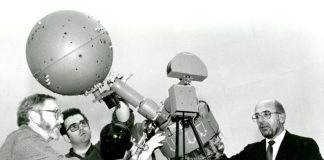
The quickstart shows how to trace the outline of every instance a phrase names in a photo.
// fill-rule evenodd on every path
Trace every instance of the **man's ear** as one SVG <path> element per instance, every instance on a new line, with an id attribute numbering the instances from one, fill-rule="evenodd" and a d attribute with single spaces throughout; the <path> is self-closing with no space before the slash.
<path id="1" fill-rule="evenodd" d="M 35 112 L 36 111 L 30 111 L 29 114 L 28 119 L 29 117 L 29 120 L 36 124 L 41 124 L 41 118 L 40 114 Z"/>
<path id="2" fill-rule="evenodd" d="M 284 124 L 285 123 L 286 115 L 284 113 L 280 113 L 282 114 L 279 114 L 279 119 L 281 124 Z"/>
<path id="3" fill-rule="evenodd" d="M 66 142 L 71 143 L 71 141 L 67 134 L 64 134 L 63 137 Z"/>

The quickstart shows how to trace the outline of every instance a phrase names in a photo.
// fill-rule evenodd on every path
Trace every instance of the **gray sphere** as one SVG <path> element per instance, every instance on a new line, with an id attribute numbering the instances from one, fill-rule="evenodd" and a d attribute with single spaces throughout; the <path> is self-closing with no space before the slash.
<path id="1" fill-rule="evenodd" d="M 49 90 L 62 95 L 79 95 L 90 89 L 96 84 L 103 82 L 107 75 L 112 65 L 113 57 L 113 52 L 111 40 L 108 33 L 100 23 L 92 17 L 80 12 L 67 10 L 62 11 L 58 11 L 50 14 L 41 19 L 32 29 L 28 38 L 26 46 L 26 56 L 29 68 L 36 80 Z"/>

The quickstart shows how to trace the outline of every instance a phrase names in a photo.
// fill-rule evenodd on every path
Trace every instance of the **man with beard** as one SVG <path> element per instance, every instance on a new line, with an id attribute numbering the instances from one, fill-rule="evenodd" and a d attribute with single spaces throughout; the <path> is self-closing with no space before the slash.
<path id="1" fill-rule="evenodd" d="M 17 115 L 17 122 L 19 129 L 10 133 L 3 144 L 0 149 L 0 159 L 3 160 L 60 160 L 68 159 L 62 155 L 56 152 L 49 144 L 49 140 L 58 140 L 60 136 L 59 130 L 61 126 L 62 119 L 62 115 L 61 110 L 56 102 L 55 98 L 51 96 L 43 94 L 35 94 L 28 97 L 23 100 L 18 108 Z"/>
<path id="2" fill-rule="evenodd" d="M 252 119 L 256 122 L 261 134 L 265 137 L 262 141 L 247 145 L 244 150 L 230 158 L 229 159 L 238 160 L 303 160 L 322 160 L 317 143 L 311 138 L 303 137 L 289 133 L 284 127 L 286 115 L 285 111 L 281 103 L 276 100 L 272 99 L 268 99 L 260 102 L 256 105 L 255 110 L 255 114 L 253 114 Z M 228 159 L 226 157 L 220 159 Z"/>

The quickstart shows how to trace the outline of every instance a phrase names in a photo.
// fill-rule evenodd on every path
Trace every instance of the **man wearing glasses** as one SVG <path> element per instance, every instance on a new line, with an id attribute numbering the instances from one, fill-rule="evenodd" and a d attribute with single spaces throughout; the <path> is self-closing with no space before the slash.
<path id="1" fill-rule="evenodd" d="M 265 137 L 262 141 L 247 145 L 244 150 L 230 158 L 224 157 L 220 159 L 245 160 L 322 160 L 317 143 L 311 138 L 303 137 L 292 134 L 287 131 L 284 127 L 286 116 L 285 111 L 281 103 L 276 100 L 272 99 L 267 99 L 269 100 L 264 100 L 258 103 L 255 108 L 255 114 L 252 115 L 252 120 L 256 122 L 261 134 Z"/>
<path id="2" fill-rule="evenodd" d="M 85 160 L 100 160 L 104 159 L 101 155 L 109 152 L 106 152 L 112 148 L 116 149 L 125 144 L 125 145 L 131 145 L 127 147 L 122 147 L 120 151 L 116 151 L 112 153 L 106 154 L 105 157 L 109 159 L 114 159 L 114 157 L 126 154 L 126 150 L 130 149 L 132 144 L 131 139 L 114 139 L 104 140 L 104 143 L 99 142 L 94 145 L 91 142 L 91 132 L 87 117 L 77 108 L 71 108 L 63 111 L 63 117 L 64 121 L 60 130 L 61 134 L 67 142 L 71 143 L 72 147 L 69 152 L 65 157 L 76 157 Z M 134 116 L 125 103 L 121 103 L 121 104 L 117 110 L 115 110 L 113 118 L 113 122 L 105 126 L 101 133 L 101 137 L 123 137 L 123 134 L 121 132 L 115 133 L 108 133 L 107 127 L 113 130 L 117 130 L 122 131 L 124 127 L 129 132 L 129 136 L 132 136 L 127 125 L 128 124 L 131 126 L 134 122 Z M 154 150 L 156 148 L 162 145 L 160 142 L 166 137 L 157 134 L 150 139 L 147 143 L 149 150 L 142 152 L 140 156 L 142 160 L 147 160 Z M 117 141 L 122 144 L 118 144 L 112 142 Z M 104 145 L 104 150 L 100 149 Z M 128 143 L 121 143 L 129 141 Z"/>
<path id="3" fill-rule="evenodd" d="M 82 159 L 97 160 L 101 160 L 100 151 L 100 143 L 93 145 L 91 142 L 91 132 L 88 120 L 86 116 L 77 108 L 69 108 L 63 112 L 63 119 L 62 128 L 59 130 L 64 139 L 69 143 L 71 143 L 71 147 L 69 153 L 65 157 L 76 157 Z M 118 108 L 114 111 L 112 119 L 113 123 L 121 123 L 127 125 L 127 127 L 132 127 L 134 123 L 134 115 L 125 102 L 121 102 Z"/>
<path id="4" fill-rule="evenodd" d="M 17 122 L 19 129 L 13 132 L 8 136 L 3 144 L 0 149 L 0 159 L 3 160 L 60 160 L 68 159 L 62 155 L 56 152 L 49 144 L 49 140 L 58 140 L 60 136 L 59 130 L 63 121 L 62 118 L 62 114 L 60 109 L 56 102 L 55 98 L 51 96 L 43 94 L 35 94 L 28 97 L 23 100 L 18 108 L 17 115 Z"/>
<path id="5" fill-rule="evenodd" d="M 67 157 L 77 157 L 81 159 L 82 159 L 86 158 L 96 160 L 100 160 L 102 159 L 100 155 L 100 146 L 99 144 L 93 145 L 90 140 L 91 140 L 91 132 L 87 117 L 77 108 L 71 108 L 64 111 L 63 110 L 63 115 L 64 123 L 62 123 L 62 127 L 60 131 L 62 135 L 67 142 L 71 143 L 72 147 L 69 152 L 66 156 Z"/>

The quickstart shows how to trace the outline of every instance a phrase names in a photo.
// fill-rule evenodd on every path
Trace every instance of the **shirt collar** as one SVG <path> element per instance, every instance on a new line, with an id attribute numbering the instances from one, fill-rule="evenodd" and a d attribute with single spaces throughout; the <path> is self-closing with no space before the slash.
<path id="1" fill-rule="evenodd" d="M 68 158 L 72 157 L 76 157 L 80 159 L 81 159 L 85 158 L 83 157 L 82 156 L 77 154 L 77 153 L 74 152 L 73 148 L 70 148 L 70 151 L 67 155 Z M 91 144 L 89 148 L 85 154 L 85 157 L 86 157 L 94 150 L 94 146 Z"/>
<path id="2" fill-rule="evenodd" d="M 285 129 L 275 138 L 271 140 L 275 141 L 275 144 L 279 144 L 279 147 L 286 133 L 286 130 Z M 266 139 L 266 144 L 268 147 L 268 141 L 269 143 L 270 139 Z"/>

